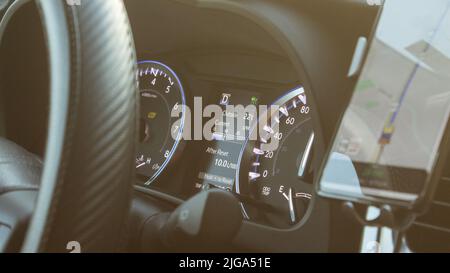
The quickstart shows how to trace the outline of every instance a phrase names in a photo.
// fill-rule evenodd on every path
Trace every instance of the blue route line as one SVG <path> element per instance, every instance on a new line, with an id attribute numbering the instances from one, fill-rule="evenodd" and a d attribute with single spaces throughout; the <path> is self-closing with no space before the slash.
<path id="1" fill-rule="evenodd" d="M 420 62 L 417 62 L 407 82 L 400 98 L 399 102 L 395 111 L 391 117 L 390 121 L 390 125 L 394 124 L 398 116 L 400 110 L 404 102 L 406 96 L 411 87 L 413 81 L 420 67 L 421 67 Z M 433 42 L 444 21 L 447 16 L 447 14 L 450 10 L 450 1 L 449 1 L 445 10 L 438 23 L 437 27 L 436 27 L 430 40 L 425 48 L 422 52 L 422 53 L 426 53 L 431 47 L 432 42 Z"/>

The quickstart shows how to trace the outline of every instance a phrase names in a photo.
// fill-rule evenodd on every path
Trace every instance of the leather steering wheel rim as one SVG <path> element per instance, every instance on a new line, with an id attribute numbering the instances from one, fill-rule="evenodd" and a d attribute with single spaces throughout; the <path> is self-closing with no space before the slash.
<path id="1" fill-rule="evenodd" d="M 77 1 L 51 0 L 38 0 L 38 4 L 47 41 L 50 73 L 50 108 L 47 146 L 37 204 L 26 235 L 22 252 L 66 252 L 67 243 L 75 241 L 80 244 L 82 252 L 109 252 L 120 251 L 120 247 L 124 241 L 124 232 L 130 204 L 134 174 L 135 141 L 137 136 L 137 112 L 136 57 L 132 34 L 125 8 L 122 0 L 81 0 L 78 6 Z M 11 12 L 26 1 L 18 1 L 11 5 Z M 2 21 L 0 25 L 0 42 L 2 34 L 2 26 L 7 23 Z"/>

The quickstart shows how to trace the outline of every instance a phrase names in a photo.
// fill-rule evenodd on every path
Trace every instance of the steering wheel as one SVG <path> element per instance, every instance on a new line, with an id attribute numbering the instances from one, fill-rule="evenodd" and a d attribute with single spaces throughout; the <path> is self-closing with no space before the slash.
<path id="1" fill-rule="evenodd" d="M 125 7 L 121 0 L 37 0 L 46 37 L 48 51 L 50 78 L 50 111 L 46 152 L 43 162 L 12 142 L 0 138 L 0 251 L 47 252 L 67 252 L 74 249 L 84 252 L 109 252 L 120 251 L 124 242 L 125 226 L 129 210 L 134 172 L 135 141 L 137 136 L 137 112 L 136 57 L 132 35 Z M 13 15 L 28 0 L 0 0 L 0 42 L 7 23 Z"/>

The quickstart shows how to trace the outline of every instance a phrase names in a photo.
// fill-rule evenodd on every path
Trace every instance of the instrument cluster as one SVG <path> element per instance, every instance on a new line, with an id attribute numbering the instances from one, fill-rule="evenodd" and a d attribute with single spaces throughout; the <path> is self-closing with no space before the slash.
<path id="1" fill-rule="evenodd" d="M 311 106 L 304 88 L 299 82 L 274 85 L 269 88 L 260 88 L 252 84 L 218 81 L 209 78 L 191 79 L 186 75 L 178 75 L 176 71 L 167 64 L 153 60 L 144 60 L 138 63 L 138 81 L 140 101 L 140 128 L 138 148 L 136 156 L 136 189 L 147 192 L 161 192 L 185 200 L 199 192 L 214 188 L 232 192 L 241 202 L 243 216 L 250 221 L 279 228 L 288 228 L 299 223 L 306 213 L 313 192 L 310 166 L 311 156 L 315 137 L 310 116 Z M 189 84 L 193 81 L 206 89 L 201 92 L 191 91 Z"/>

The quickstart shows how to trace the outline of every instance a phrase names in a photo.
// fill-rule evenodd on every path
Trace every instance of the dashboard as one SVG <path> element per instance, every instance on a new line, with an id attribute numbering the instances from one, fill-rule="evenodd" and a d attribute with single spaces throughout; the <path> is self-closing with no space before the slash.
<path id="1" fill-rule="evenodd" d="M 138 59 L 136 80 L 140 99 L 139 136 L 135 161 L 136 171 L 131 223 L 137 221 L 141 223 L 135 232 L 140 234 L 142 223 L 150 219 L 156 210 L 170 211 L 198 193 L 213 188 L 231 192 L 240 200 L 242 214 L 245 220 L 232 245 L 234 251 L 299 252 L 358 252 L 362 231 L 358 225 L 347 220 L 336 203 L 322 199 L 314 193 L 314 186 L 321 160 L 329 146 L 339 120 L 338 113 L 343 111 L 358 79 L 348 74 L 356 43 L 360 36 L 370 37 L 380 9 L 355 1 L 315 1 L 201 1 L 127 0 L 125 4 L 130 18 Z M 5 63 L 7 76 L 1 83 L 5 90 L 12 87 L 28 91 L 11 94 L 3 101 L 15 101 L 10 105 L 21 105 L 13 109 L 6 108 L 14 122 L 6 120 L 4 129 L 20 144 L 42 157 L 46 127 L 47 93 L 45 47 L 39 30 L 26 31 L 17 26 L 29 25 L 38 15 L 31 5 L 23 8 L 7 37 L 10 43 L 3 52 L 15 57 L 13 63 Z M 39 82 L 22 81 L 13 72 L 27 66 L 32 60 L 39 65 L 33 69 L 42 73 Z M 229 106 L 255 107 L 256 112 L 248 111 L 241 115 Z M 280 145 L 268 150 L 263 149 L 273 141 Z M 30 114 L 36 116 L 36 122 L 28 123 Z M 132 246 L 135 251 L 146 251 L 139 246 Z M 17 135 L 28 135 L 27 139 L 17 139 Z M 211 134 L 203 133 L 206 126 Z M 359 18 L 357 25 L 351 18 Z M 30 42 L 36 46 L 29 50 Z"/>
<path id="2" fill-rule="evenodd" d="M 319 251 L 334 249 L 354 249 L 358 244 L 357 234 L 353 244 L 342 246 L 334 233 L 345 229 L 360 232 L 355 225 L 341 220 L 335 205 L 316 197 L 314 193 L 314 177 L 325 143 L 334 130 L 324 125 L 324 132 L 314 132 L 314 122 L 319 122 L 317 113 L 321 111 L 325 123 L 333 124 L 333 112 L 341 107 L 339 95 L 343 101 L 347 93 L 330 92 L 328 88 L 338 89 L 354 85 L 354 79 L 334 80 L 347 73 L 354 45 L 348 51 L 342 44 L 355 42 L 340 38 L 325 45 L 318 36 L 303 36 L 316 40 L 303 49 L 305 57 L 300 64 L 293 61 L 289 48 L 267 25 L 251 16 L 243 16 L 226 5 L 213 7 L 190 4 L 185 1 L 127 1 L 127 6 L 134 34 L 138 57 L 138 76 L 141 100 L 139 146 L 136 158 L 137 175 L 135 188 L 142 199 L 157 198 L 178 205 L 199 192 L 214 188 L 232 192 L 240 201 L 245 223 L 234 245 L 240 249 L 296 251 L 306 250 Z M 249 7 L 240 2 L 250 14 L 261 8 L 281 8 L 283 14 L 292 2 L 282 1 L 278 4 L 272 1 L 249 2 Z M 348 4 L 349 10 L 369 15 L 364 33 L 370 36 L 370 24 L 376 19 L 377 9 Z M 304 23 L 309 27 L 315 19 L 310 2 L 303 4 L 310 9 Z M 333 23 L 323 19 L 324 14 L 315 14 L 319 18 L 327 36 Z M 236 109 L 228 107 L 237 106 L 254 107 L 258 110 L 239 115 Z M 316 56 L 307 72 L 308 52 Z M 274 140 L 280 145 L 273 149 L 262 149 Z M 203 126 L 209 126 L 210 135 L 204 137 Z M 288 243 L 294 235 L 301 245 Z M 150 5 L 158 5 L 158 10 L 152 10 Z M 214 106 L 216 111 L 208 111 L 208 106 Z M 266 106 L 266 111 L 258 111 L 260 106 Z M 317 82 L 313 85 L 311 80 L 317 76 Z M 277 110 L 271 112 L 271 106 L 276 106 Z M 341 8 L 335 1 L 329 1 Z M 348 60 L 341 62 L 347 56 Z"/>
<path id="3" fill-rule="evenodd" d="M 297 76 L 293 66 L 276 42 L 261 29 L 246 21 L 229 14 L 212 12 L 221 16 L 214 20 L 231 28 L 245 28 L 227 37 L 217 36 L 217 40 L 227 38 L 232 45 L 218 47 L 213 44 L 223 41 L 214 41 L 214 36 L 206 36 L 210 40 L 197 49 L 158 54 L 151 37 L 140 37 L 140 31 L 135 34 L 139 56 L 138 73 L 140 104 L 140 129 L 136 165 L 137 178 L 136 189 L 144 193 L 160 192 L 182 200 L 188 199 L 200 191 L 216 188 L 232 192 L 242 201 L 242 212 L 246 220 L 267 226 L 288 229 L 299 223 L 305 215 L 313 192 L 313 176 L 311 166 L 314 137 L 311 115 L 311 106 L 304 85 L 304 81 Z M 253 45 L 241 46 L 240 42 L 250 43 L 248 38 L 243 39 L 244 33 L 265 38 L 265 49 L 253 50 Z M 159 27 L 171 24 L 173 19 L 179 27 L 184 24 L 181 20 L 166 16 L 158 19 Z M 168 28 L 158 37 L 162 40 L 169 40 L 172 35 L 177 35 L 181 31 Z M 190 35 L 197 37 L 202 36 L 200 32 L 212 31 L 208 28 L 192 29 Z M 208 112 L 207 106 L 216 106 L 223 113 L 219 116 Z M 261 149 L 275 140 L 279 143 L 275 149 Z M 209 122 L 213 123 L 210 136 L 204 135 Z M 147 32 L 158 32 L 149 21 Z M 261 105 L 267 108 L 278 106 L 278 110 L 260 110 Z M 250 110 L 241 114 L 237 106 Z M 213 24 L 210 18 L 198 19 Z M 178 9 L 168 6 L 171 14 Z M 200 15 L 211 17 L 211 11 Z M 269 120 L 263 119 L 265 114 L 270 116 Z M 249 141 L 251 133 L 257 136 Z"/>
<path id="4" fill-rule="evenodd" d="M 309 167 L 314 139 L 314 132 L 311 124 L 310 107 L 304 88 L 297 81 L 273 84 L 273 88 L 265 90 L 257 85 L 264 86 L 264 81 L 258 82 L 245 79 L 238 85 L 235 80 L 225 77 L 221 80 L 214 80 L 211 75 L 189 75 L 197 81 L 193 85 L 206 87 L 201 94 L 186 94 L 191 88 L 185 88 L 174 70 L 159 62 L 146 60 L 139 63 L 138 70 L 140 101 L 140 124 L 139 145 L 136 158 L 137 189 L 153 189 L 167 192 L 183 199 L 188 198 L 200 191 L 216 188 L 232 192 L 248 202 L 253 203 L 253 208 L 242 208 L 246 218 L 276 226 L 289 227 L 302 219 L 312 195 L 312 179 Z M 210 115 L 202 108 L 203 104 L 218 108 L 221 113 L 217 114 L 209 121 L 203 122 Z M 270 105 L 277 110 L 267 110 L 271 116 L 269 123 L 264 118 L 265 112 L 258 111 L 257 107 L 263 104 Z M 212 124 L 210 136 L 205 134 L 208 122 Z M 275 144 L 276 139 L 278 147 L 262 149 L 264 145 Z M 260 215 L 263 207 L 275 211 Z M 272 67 L 273 60 L 267 60 L 266 68 Z M 181 187 L 176 187 L 177 177 Z M 171 183 L 175 189 L 170 192 Z M 165 180 L 162 172 L 167 172 Z M 249 140 L 252 133 L 256 136 Z"/>
<path id="5" fill-rule="evenodd" d="M 197 218 L 208 243 L 224 246 L 226 252 L 343 252 L 384 251 L 423 252 L 448 251 L 449 242 L 448 197 L 450 174 L 427 176 L 449 162 L 436 145 L 445 121 L 448 74 L 446 33 L 450 6 L 447 0 L 434 1 L 432 5 L 418 0 L 408 6 L 409 12 L 399 16 L 406 4 L 393 1 L 381 1 L 383 8 L 374 1 L 356 0 L 220 0 L 124 0 L 136 49 L 136 95 L 139 99 L 138 132 L 134 162 L 117 157 L 111 159 L 134 164 L 133 195 L 127 230 L 129 252 L 165 252 L 184 240 L 163 243 L 162 222 L 177 232 L 175 217 L 183 217 L 183 209 L 194 208 Z M 24 2 L 6 28 L 0 51 L 0 134 L 42 159 L 45 155 L 48 128 L 50 78 L 45 34 L 39 24 L 39 11 L 34 1 Z M 373 225 L 383 214 L 375 208 L 379 197 L 390 196 L 381 203 L 392 202 L 392 195 L 398 198 L 396 205 L 415 199 L 420 187 L 433 182 L 437 195 L 426 200 L 431 203 L 427 212 L 410 222 L 410 228 L 400 237 L 388 229 L 364 228 L 353 219 Z M 99 136 L 110 139 L 125 137 L 126 133 L 117 131 Z M 226 226 L 236 228 L 223 236 L 211 235 Z M 117 116 L 126 113 L 121 105 L 110 105 Z M 202 250 L 200 241 L 187 236 L 191 246 Z M 429 18 L 429 24 L 416 27 L 417 18 Z M 108 173 L 108 168 L 99 161 L 94 167 Z M 114 127 L 112 116 L 101 129 Z M 343 207 L 343 201 L 352 200 L 359 204 Z M 111 193 L 111 189 L 101 187 L 105 194 Z M 427 86 L 427 96 L 423 97 L 423 86 Z M 209 192 L 214 202 L 207 202 Z"/>

